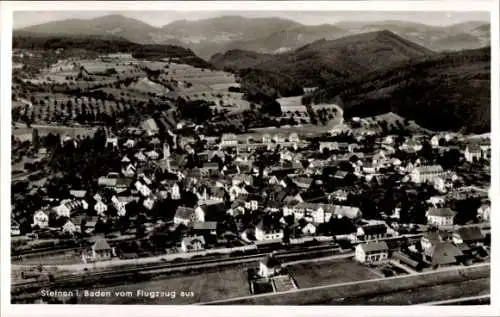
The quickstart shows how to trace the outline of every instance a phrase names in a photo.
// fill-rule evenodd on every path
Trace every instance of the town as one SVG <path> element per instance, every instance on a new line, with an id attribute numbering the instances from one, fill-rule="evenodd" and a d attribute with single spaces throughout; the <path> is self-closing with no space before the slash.
<path id="1" fill-rule="evenodd" d="M 280 293 L 336 283 L 371 283 L 365 289 L 380 287 L 389 292 L 404 291 L 405 278 L 423 287 L 433 279 L 444 284 L 465 268 L 472 270 L 461 273 L 479 285 L 487 280 L 482 269 L 487 266 L 489 277 L 491 193 L 490 189 L 491 135 L 429 130 L 393 112 L 372 116 L 345 116 L 341 105 L 330 103 L 311 105 L 305 100 L 317 87 L 303 87 L 304 96 L 277 98 L 277 115 L 266 113 L 240 93 L 240 79 L 232 74 L 198 65 L 188 65 L 176 58 L 149 61 L 127 53 L 100 54 L 66 57 L 63 47 L 43 58 L 55 62 L 28 73 L 37 54 L 25 49 L 14 50 L 12 130 L 12 211 L 11 215 L 12 303 L 52 302 L 57 303 L 111 303 L 109 298 L 43 298 L 38 291 L 64 285 L 100 285 L 105 292 L 113 293 L 113 285 L 151 283 L 190 285 L 188 279 L 207 277 L 205 289 L 176 289 L 193 292 L 193 296 L 158 298 L 141 296 L 136 303 L 241 303 L 263 304 L 267 294 L 280 295 L 279 303 L 307 304 L 301 300 L 290 302 Z M 451 299 L 462 296 L 458 292 L 469 283 L 458 279 L 445 290 Z M 355 292 L 330 299 L 332 304 L 347 303 L 367 294 Z M 310 296 L 311 303 L 322 303 L 322 294 Z"/>

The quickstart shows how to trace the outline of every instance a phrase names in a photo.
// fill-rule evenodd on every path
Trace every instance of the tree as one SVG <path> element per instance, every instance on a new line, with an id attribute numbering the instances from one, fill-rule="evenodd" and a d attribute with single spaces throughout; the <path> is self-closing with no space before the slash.
<path id="1" fill-rule="evenodd" d="M 40 139 L 38 129 L 37 130 L 36 128 L 32 130 L 32 143 L 35 150 L 39 150 L 38 149 L 40 145 Z"/>

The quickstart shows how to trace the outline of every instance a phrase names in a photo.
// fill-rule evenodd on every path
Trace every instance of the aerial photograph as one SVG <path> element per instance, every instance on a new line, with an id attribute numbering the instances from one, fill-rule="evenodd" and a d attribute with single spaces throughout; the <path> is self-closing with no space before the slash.
<path id="1" fill-rule="evenodd" d="M 10 304 L 191 305 L 490 305 L 491 205 L 491 74 L 490 13 L 481 11 L 285 11 L 172 11 L 167 7 L 162 11 L 15 11 L 13 16 L 12 53 L 10 267 Z"/>

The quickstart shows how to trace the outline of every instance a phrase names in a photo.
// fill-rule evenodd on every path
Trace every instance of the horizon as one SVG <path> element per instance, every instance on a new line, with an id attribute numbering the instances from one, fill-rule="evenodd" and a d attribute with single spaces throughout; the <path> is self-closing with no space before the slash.
<path id="1" fill-rule="evenodd" d="M 310 11 L 306 12 L 294 11 L 193 11 L 189 12 L 183 11 L 18 11 L 13 13 L 13 29 L 17 30 L 42 24 L 73 19 L 88 20 L 113 15 L 120 15 L 128 18 L 132 18 L 154 27 L 161 27 L 176 21 L 186 20 L 191 22 L 228 16 L 240 16 L 246 18 L 278 18 L 291 20 L 306 25 L 336 24 L 343 22 L 365 22 L 400 21 L 437 26 L 448 26 L 461 23 L 475 21 L 490 23 L 490 12 L 476 11 L 456 11 L 452 12 L 432 11 L 363 11 L 359 12 L 351 11 Z"/>

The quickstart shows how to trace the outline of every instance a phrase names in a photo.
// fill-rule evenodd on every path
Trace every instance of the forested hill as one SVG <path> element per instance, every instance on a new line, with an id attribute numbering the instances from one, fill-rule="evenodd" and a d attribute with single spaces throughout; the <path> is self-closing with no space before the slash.
<path id="1" fill-rule="evenodd" d="M 321 103 L 330 101 L 339 96 L 344 104 L 344 116 L 348 117 L 357 116 L 371 116 L 391 111 L 416 122 L 420 126 L 434 130 L 462 130 L 468 132 L 482 133 L 490 130 L 490 63 L 491 57 L 489 46 L 481 49 L 469 50 L 452 53 L 444 53 L 429 57 L 416 59 L 394 68 L 375 71 L 362 77 L 342 84 L 328 85 L 312 94 L 312 103 Z"/>
<path id="2" fill-rule="evenodd" d="M 15 32 L 13 36 L 13 49 L 53 50 L 59 49 L 72 50 L 79 49 L 105 54 L 120 52 L 131 53 L 133 57 L 140 59 L 145 58 L 151 59 L 174 58 L 179 62 L 202 68 L 212 68 L 211 64 L 195 55 L 191 50 L 179 46 L 171 45 L 149 44 L 140 44 L 131 42 L 121 37 L 109 35 L 102 36 L 98 35 L 73 36 L 59 35 L 55 36 L 45 35 L 31 34 L 27 32 Z"/>
<path id="3" fill-rule="evenodd" d="M 301 86 L 319 86 L 331 81 L 340 82 L 352 79 L 378 69 L 387 68 L 410 59 L 434 54 L 433 52 L 425 48 L 400 37 L 389 31 L 377 31 L 349 36 L 334 40 L 319 40 L 289 53 L 279 54 L 270 56 L 266 54 L 251 54 L 239 51 L 228 54 L 215 56 L 212 60 L 218 67 L 223 68 L 227 66 L 244 68 L 250 67 L 285 75 L 296 81 Z"/>

